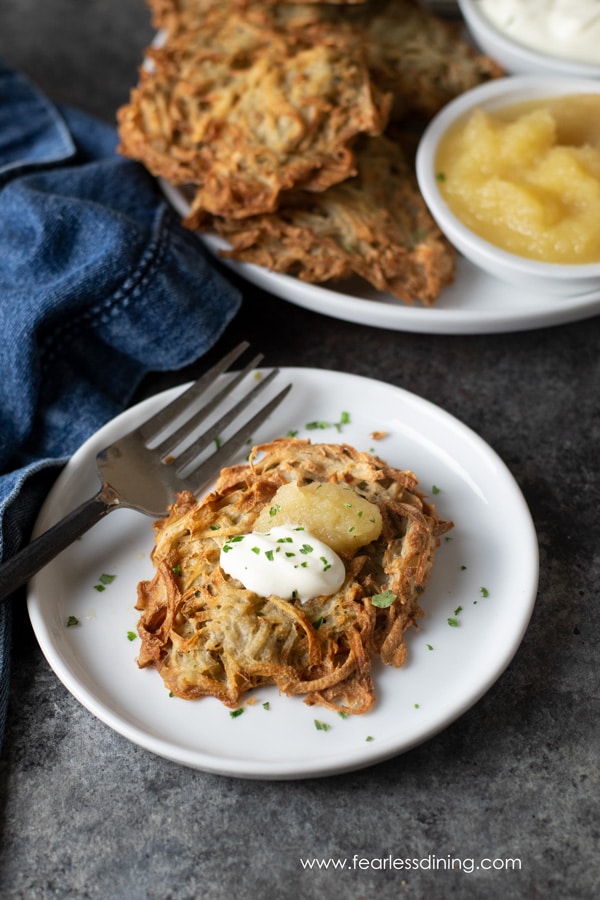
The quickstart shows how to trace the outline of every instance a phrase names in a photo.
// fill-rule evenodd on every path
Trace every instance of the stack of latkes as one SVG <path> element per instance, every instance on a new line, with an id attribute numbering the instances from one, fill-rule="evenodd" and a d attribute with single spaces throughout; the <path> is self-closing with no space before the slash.
<path id="1" fill-rule="evenodd" d="M 414 0 L 345 0 L 297 3 L 278 0 L 149 0 L 161 40 L 151 47 L 129 103 L 119 111 L 120 150 L 172 184 L 184 187 L 191 206 L 183 223 L 193 229 L 218 233 L 231 245 L 224 255 L 316 283 L 358 275 L 377 288 L 409 303 L 433 304 L 444 286 L 453 280 L 457 255 L 434 223 L 417 188 L 413 156 L 420 129 L 448 100 L 479 83 L 503 74 L 492 60 L 478 54 L 459 38 L 456 25 L 429 14 Z"/>

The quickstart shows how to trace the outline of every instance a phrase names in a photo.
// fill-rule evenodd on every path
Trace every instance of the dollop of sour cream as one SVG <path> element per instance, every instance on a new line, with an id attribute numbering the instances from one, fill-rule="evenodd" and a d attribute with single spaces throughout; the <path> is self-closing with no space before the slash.
<path id="1" fill-rule="evenodd" d="M 267 533 L 256 532 L 238 535 L 228 539 L 220 551 L 220 565 L 224 572 L 240 581 L 245 588 L 263 597 L 274 595 L 288 600 L 298 599 L 303 602 L 321 595 L 330 595 L 338 591 L 345 579 L 345 567 L 339 556 L 327 545 L 312 535 L 302 525 L 283 525 L 274 527 Z"/>
<path id="2" fill-rule="evenodd" d="M 552 54 L 575 61 L 600 64 L 600 2 L 596 0 L 479 0 L 481 11 L 497 29 L 524 45 L 547 54 Z"/>

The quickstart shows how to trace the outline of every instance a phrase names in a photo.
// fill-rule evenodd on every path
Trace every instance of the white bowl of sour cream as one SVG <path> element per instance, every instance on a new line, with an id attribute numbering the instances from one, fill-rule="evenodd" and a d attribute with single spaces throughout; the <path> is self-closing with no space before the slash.
<path id="1" fill-rule="evenodd" d="M 459 7 L 475 42 L 483 51 L 494 59 L 510 74 L 532 74 L 567 75 L 600 78 L 600 3 L 596 0 L 458 0 Z"/>
<path id="2" fill-rule="evenodd" d="M 506 282 L 558 296 L 581 296 L 600 291 L 600 82 L 590 79 L 541 76 L 507 76 L 472 89 L 446 105 L 427 127 L 419 143 L 416 166 L 419 187 L 433 217 L 450 242 L 472 263 Z"/>

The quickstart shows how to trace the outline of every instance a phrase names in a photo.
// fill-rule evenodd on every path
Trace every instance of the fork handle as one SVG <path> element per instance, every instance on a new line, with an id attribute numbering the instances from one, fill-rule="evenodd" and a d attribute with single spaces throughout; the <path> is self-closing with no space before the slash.
<path id="1" fill-rule="evenodd" d="M 111 510 L 115 508 L 115 504 L 106 501 L 101 492 L 87 500 L 5 562 L 0 565 L 0 603 L 27 581 L 62 551 L 93 526 Z"/>

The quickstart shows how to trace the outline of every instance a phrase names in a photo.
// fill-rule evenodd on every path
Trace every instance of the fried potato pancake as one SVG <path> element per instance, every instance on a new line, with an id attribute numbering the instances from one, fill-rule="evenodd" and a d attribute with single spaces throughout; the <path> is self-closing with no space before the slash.
<path id="1" fill-rule="evenodd" d="M 143 69 L 129 104 L 118 111 L 120 150 L 185 191 L 191 208 L 183 223 L 192 229 L 213 229 L 232 243 L 225 256 L 319 283 L 357 276 L 403 301 L 431 306 L 454 277 L 456 255 L 427 211 L 418 190 L 412 158 L 394 132 L 399 128 L 418 130 L 449 100 L 477 84 L 504 74 L 497 64 L 462 41 L 458 25 L 434 16 L 414 0 L 337 0 L 295 3 L 290 0 L 149 0 L 155 24 L 165 32 L 164 45 L 147 52 L 151 65 Z"/>
<path id="2" fill-rule="evenodd" d="M 151 65 L 143 70 L 129 102 L 118 114 L 121 153 L 142 161 L 151 172 L 175 184 L 195 184 L 194 210 L 236 218 L 275 210 L 281 192 L 295 187 L 319 191 L 355 173 L 352 144 L 358 133 L 381 133 L 387 121 L 391 97 L 381 96 L 369 77 L 364 48 L 351 29 L 325 23 L 301 32 L 277 27 L 262 5 L 240 13 L 234 8 L 209 10 L 198 27 L 170 36 L 164 45 L 147 52 Z"/>
<path id="3" fill-rule="evenodd" d="M 371 668 L 373 655 L 392 667 L 402 667 L 407 656 L 403 633 L 424 615 L 419 602 L 431 571 L 436 547 L 452 523 L 442 521 L 420 491 L 414 473 L 391 468 L 385 461 L 344 444 L 315 444 L 299 439 L 284 438 L 252 448 L 248 464 L 223 469 L 214 490 L 199 503 L 191 493 L 181 492 L 168 517 L 155 523 L 154 578 L 138 585 L 139 634 L 142 642 L 137 665 L 157 667 L 168 690 L 185 699 L 215 696 L 227 706 L 236 707 L 247 690 L 263 685 L 276 685 L 283 694 L 303 697 L 305 702 L 359 715 L 372 708 L 375 697 Z M 315 482 L 341 484 L 380 508 L 383 526 L 380 537 L 343 559 L 347 575 L 341 589 L 331 596 L 321 596 L 305 602 L 258 596 L 219 568 L 221 546 L 234 536 L 251 532 L 261 512 L 270 504 L 279 487 L 294 481 L 300 486 Z M 376 604 L 382 594 L 386 603 Z"/>
<path id="4" fill-rule="evenodd" d="M 306 282 L 321 283 L 358 275 L 381 291 L 387 292 L 409 304 L 418 301 L 427 306 L 433 305 L 443 287 L 454 280 L 457 254 L 435 223 L 419 191 L 412 161 L 411 141 L 407 136 L 403 143 L 383 137 L 363 138 L 356 148 L 357 175 L 320 193 L 298 192 L 282 198 L 277 212 L 245 219 L 212 219 L 202 227 L 218 233 L 231 244 L 232 250 L 221 251 L 223 256 L 262 266 L 277 272 L 293 275 Z M 186 221 L 193 227 L 201 227 L 192 215 Z"/>
<path id="5" fill-rule="evenodd" d="M 434 16 L 413 0 L 370 0 L 364 8 L 357 8 L 355 16 L 365 29 L 369 68 L 374 80 L 382 90 L 392 92 L 394 99 L 392 119 L 397 121 L 415 114 L 429 120 L 448 102 L 473 87 L 504 74 L 502 68 L 489 57 L 478 52 L 462 38 L 460 24 Z"/>

